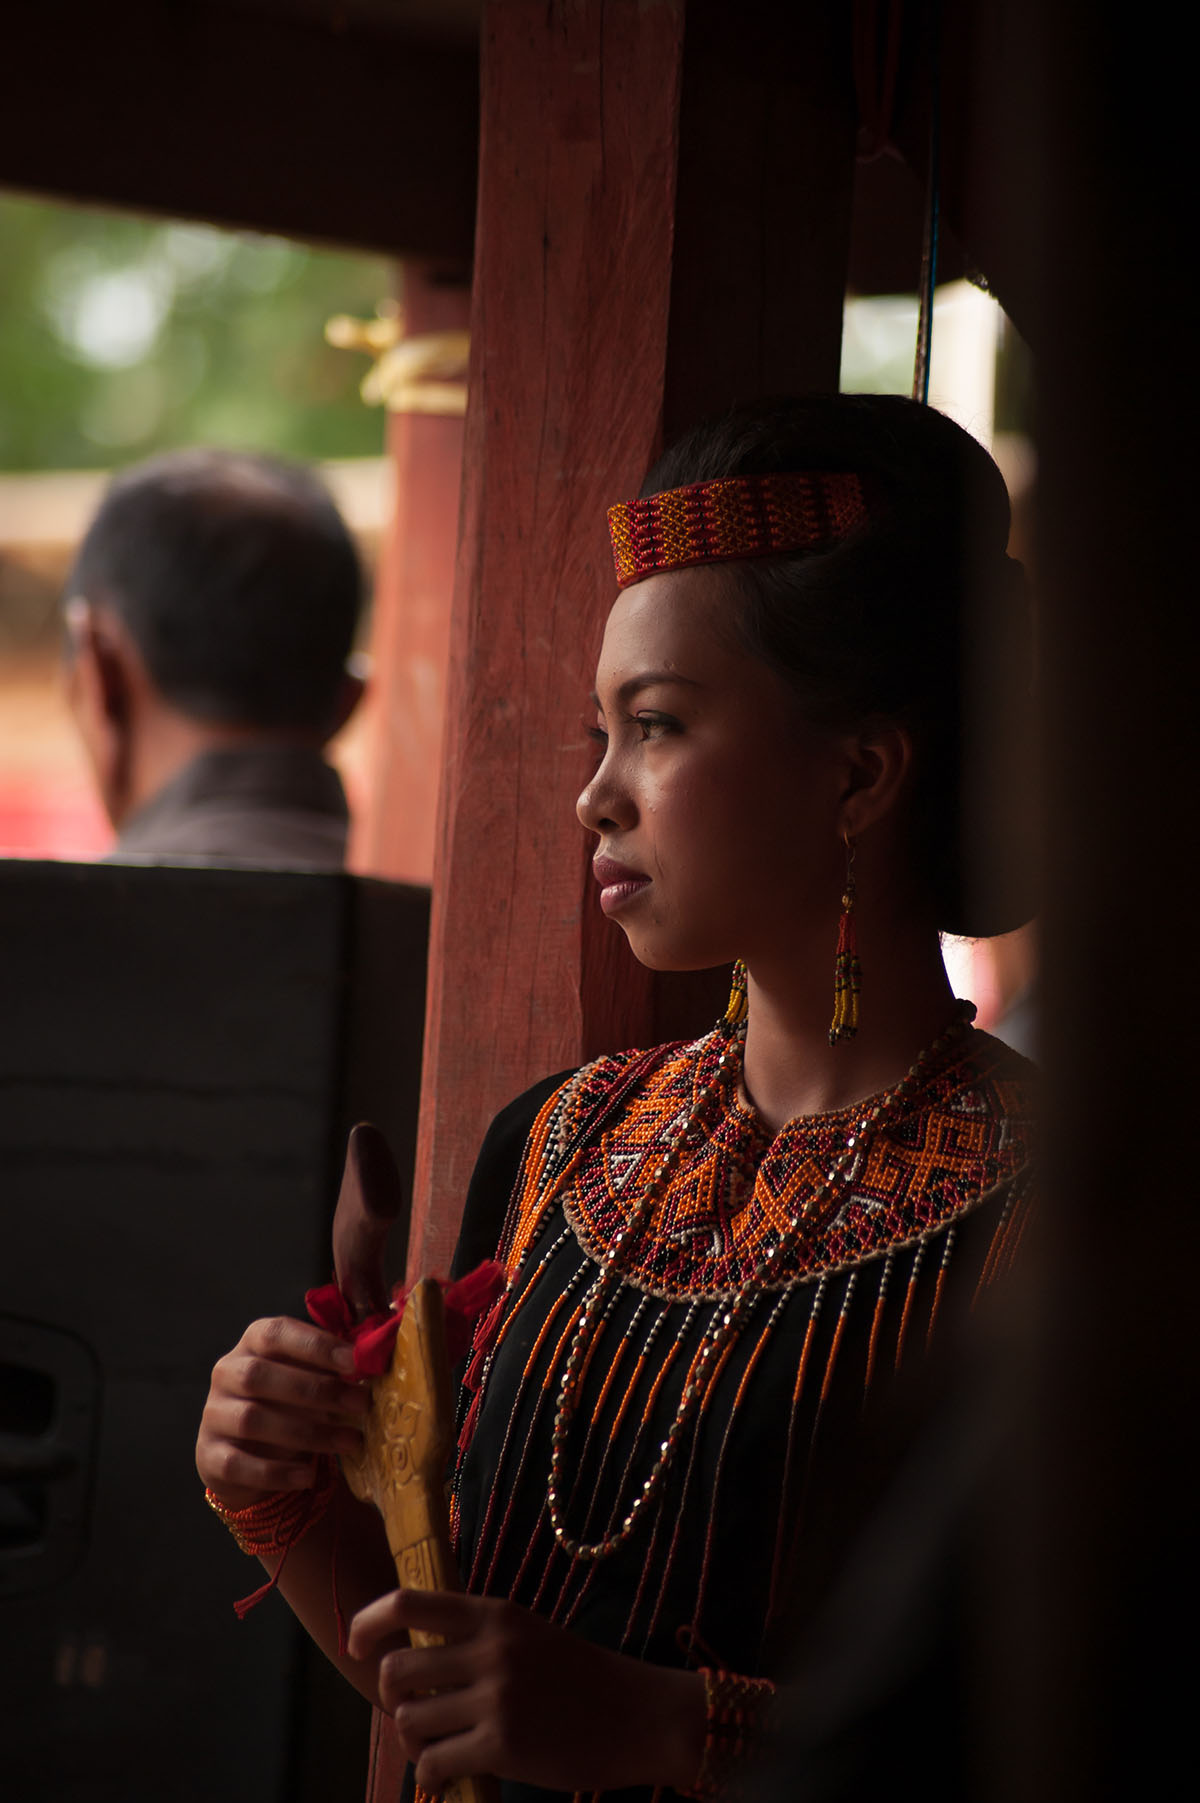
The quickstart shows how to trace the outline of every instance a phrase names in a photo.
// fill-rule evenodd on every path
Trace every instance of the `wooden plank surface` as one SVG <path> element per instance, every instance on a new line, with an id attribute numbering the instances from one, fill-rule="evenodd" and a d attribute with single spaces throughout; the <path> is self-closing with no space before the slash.
<path id="1" fill-rule="evenodd" d="M 590 851 L 572 810 L 590 765 L 585 723 L 602 623 L 614 590 L 605 527 L 605 506 L 637 486 L 658 441 L 668 318 L 682 0 L 634 8 L 508 0 L 485 14 L 481 169 L 463 508 L 431 952 L 431 979 L 414 1218 L 414 1264 L 444 1270 L 477 1146 L 494 1110 L 536 1077 L 580 1061 L 587 1036 L 583 923 Z M 613 1000 L 603 1032 L 615 1044 L 633 1037 L 648 1008 L 649 982 L 636 966 L 615 975 L 623 950 L 606 942 L 605 992 Z"/>
<path id="2" fill-rule="evenodd" d="M 687 0 L 669 349 L 663 406 L 668 439 L 703 418 L 768 394 L 837 389 L 853 198 L 856 117 L 851 76 L 850 7 L 842 0 L 809 0 L 804 6 L 767 0 L 731 7 L 723 0 Z"/>
<path id="3" fill-rule="evenodd" d="M 574 800 L 592 765 L 585 726 L 603 622 L 614 593 L 604 510 L 637 490 L 661 439 L 665 396 L 673 430 L 733 401 L 785 386 L 836 387 L 850 204 L 853 128 L 834 3 L 801 10 L 769 0 L 734 9 L 706 0 L 650 0 L 634 8 L 581 0 L 491 0 L 484 19 L 480 180 L 472 316 L 472 366 L 431 934 L 430 979 L 409 1275 L 447 1269 L 475 1154 L 492 1113 L 534 1079 L 598 1053 L 703 1028 L 724 1002 L 725 974 L 655 980 L 631 958 L 622 935 L 601 917 L 590 873 L 591 841 L 574 818 Z M 391 1724 L 376 1713 L 369 1797 L 392 1803 L 403 1770 Z M 692 82 L 690 148 L 680 152 L 680 107 Z M 720 77 L 724 63 L 738 72 L 731 119 Z M 684 19 L 699 23 L 687 73 Z M 732 155 L 737 179 L 712 179 Z M 777 251 L 776 232 L 799 234 Z"/>
<path id="4" fill-rule="evenodd" d="M 723 1002 L 724 975 L 652 979 L 600 913 L 589 872 L 590 844 L 574 819 L 573 801 L 590 768 L 585 702 L 613 590 L 605 507 L 636 491 L 661 439 L 664 406 L 674 430 L 735 401 L 787 387 L 836 387 L 853 171 L 853 113 L 843 9 L 833 0 L 803 11 L 769 0 L 732 12 L 710 0 L 670 0 L 629 10 L 590 0 L 514 0 L 485 12 L 480 186 L 461 544 L 453 623 L 411 1270 L 446 1265 L 477 1147 L 492 1113 L 534 1079 L 600 1052 L 702 1029 Z"/>

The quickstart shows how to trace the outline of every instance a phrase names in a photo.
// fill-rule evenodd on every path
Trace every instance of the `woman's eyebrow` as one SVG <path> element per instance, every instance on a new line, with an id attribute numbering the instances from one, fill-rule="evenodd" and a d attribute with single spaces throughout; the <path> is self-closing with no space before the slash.
<path id="1" fill-rule="evenodd" d="M 672 670 L 652 670 L 629 677 L 619 685 L 615 695 L 618 703 L 624 704 L 637 693 L 649 687 L 667 685 L 680 685 L 692 688 L 701 688 L 705 685 L 699 681 Z M 598 695 L 594 690 L 589 698 L 598 709 L 602 705 Z"/>

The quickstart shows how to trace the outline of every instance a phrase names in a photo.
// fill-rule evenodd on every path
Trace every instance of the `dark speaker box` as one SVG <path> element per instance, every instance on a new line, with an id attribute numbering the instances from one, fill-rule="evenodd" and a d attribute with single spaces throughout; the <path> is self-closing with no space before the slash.
<path id="1" fill-rule="evenodd" d="M 276 1596 L 238 1622 L 231 1603 L 262 1581 L 206 1507 L 192 1458 L 196 1428 L 212 1365 L 256 1315 L 303 1312 L 304 1289 L 329 1277 L 328 1235 L 346 1132 L 356 1118 L 373 1118 L 387 1132 L 404 1172 L 412 1170 L 429 910 L 426 891 L 342 876 L 236 870 L 0 863 L 0 942 L 5 946 L 0 1050 L 0 1691 L 2 1792 L 13 1803 L 343 1803 L 362 1797 L 368 1709 L 311 1649 Z"/>

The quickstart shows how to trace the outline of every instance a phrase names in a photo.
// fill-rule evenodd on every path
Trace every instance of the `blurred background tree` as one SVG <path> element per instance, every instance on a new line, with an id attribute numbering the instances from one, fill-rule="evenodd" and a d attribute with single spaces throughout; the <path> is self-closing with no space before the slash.
<path id="1" fill-rule="evenodd" d="M 384 415 L 363 405 L 358 393 L 364 362 L 323 342 L 323 321 L 334 312 L 368 315 L 394 290 L 395 274 L 387 260 L 314 248 L 278 238 L 230 233 L 207 225 L 157 221 L 0 193 L 0 471 L 112 468 L 176 444 L 215 443 L 311 459 L 377 456 L 383 451 Z"/>
<path id="2" fill-rule="evenodd" d="M 90 856 L 104 849 L 110 838 L 58 687 L 59 597 L 75 546 L 103 492 L 108 472 L 162 450 L 197 443 L 268 452 L 320 464 L 371 568 L 392 502 L 383 409 L 366 407 L 358 391 L 367 360 L 326 344 L 323 325 L 335 313 L 370 316 L 395 295 L 397 272 L 389 261 L 213 227 L 58 204 L 0 191 L 0 854 Z M 333 749 L 343 776 L 354 786 L 363 710 Z M 366 642 L 369 608 L 359 629 Z"/>

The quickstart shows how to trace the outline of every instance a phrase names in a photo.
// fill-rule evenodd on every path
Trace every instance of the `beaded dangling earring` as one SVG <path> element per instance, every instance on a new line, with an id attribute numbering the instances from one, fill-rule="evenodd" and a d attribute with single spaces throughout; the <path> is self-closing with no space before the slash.
<path id="1" fill-rule="evenodd" d="M 856 1035 L 858 1028 L 861 969 L 857 953 L 857 938 L 854 912 L 856 889 L 853 873 L 855 850 L 854 840 L 849 833 L 844 833 L 847 860 L 846 875 L 835 960 L 835 988 L 833 1017 L 829 1031 L 829 1041 L 832 1045 Z"/>
<path id="2" fill-rule="evenodd" d="M 744 962 L 740 958 L 734 965 L 732 973 L 732 984 L 729 999 L 722 1023 L 726 1031 L 731 1034 L 736 1033 L 746 1019 L 748 1011 L 747 972 Z"/>

